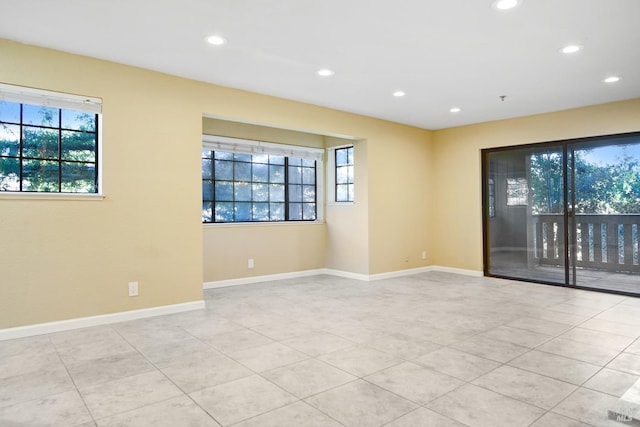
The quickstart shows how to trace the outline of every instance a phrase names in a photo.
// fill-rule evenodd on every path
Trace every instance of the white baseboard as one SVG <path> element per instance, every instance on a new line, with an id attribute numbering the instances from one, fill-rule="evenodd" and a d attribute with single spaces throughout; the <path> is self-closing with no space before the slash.
<path id="1" fill-rule="evenodd" d="M 431 266 L 431 271 L 435 271 L 444 272 L 463 275 L 475 277 L 484 277 L 484 271 L 464 269 L 440 266 Z"/>
<path id="2" fill-rule="evenodd" d="M 433 271 L 433 266 L 423 267 L 410 269 L 400 270 L 389 272 L 374 274 L 368 276 L 368 281 L 382 280 L 384 279 L 402 277 L 422 273 Z"/>
<path id="3" fill-rule="evenodd" d="M 75 329 L 102 325 L 145 318 L 196 310 L 205 308 L 205 300 L 142 309 L 120 312 L 101 315 L 64 320 L 18 327 L 2 329 L 0 329 L 0 341 L 50 333 L 60 332 Z"/>
<path id="4" fill-rule="evenodd" d="M 267 275 L 246 277 L 242 278 L 207 282 L 203 282 L 203 289 L 212 289 L 233 286 L 280 280 L 295 278 L 306 277 L 323 274 L 327 274 L 325 269 L 316 269 L 312 270 L 307 270 L 295 272 L 284 273 Z"/>
<path id="5" fill-rule="evenodd" d="M 370 275 L 351 272 L 333 269 L 319 269 L 277 274 L 257 276 L 208 282 L 203 283 L 203 289 L 213 289 L 239 285 L 252 284 L 294 278 L 306 277 L 323 274 L 363 281 L 373 281 L 406 276 L 433 271 L 445 272 L 476 277 L 483 277 L 483 271 L 470 270 L 438 266 L 423 267 L 382 273 Z"/>

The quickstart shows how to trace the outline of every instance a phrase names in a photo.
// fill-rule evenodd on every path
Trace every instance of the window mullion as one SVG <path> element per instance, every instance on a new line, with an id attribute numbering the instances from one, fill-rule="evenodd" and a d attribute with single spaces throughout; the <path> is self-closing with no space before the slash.
<path id="1" fill-rule="evenodd" d="M 289 165 L 289 161 L 288 157 L 285 157 L 284 159 L 285 169 L 284 167 L 285 177 L 284 181 L 285 195 L 285 221 L 289 221 L 290 220 L 289 209 L 289 174 L 288 169 Z"/>
<path id="2" fill-rule="evenodd" d="M 58 162 L 58 192 L 62 192 L 62 112 L 59 108 L 58 111 L 58 154 L 57 158 Z"/>

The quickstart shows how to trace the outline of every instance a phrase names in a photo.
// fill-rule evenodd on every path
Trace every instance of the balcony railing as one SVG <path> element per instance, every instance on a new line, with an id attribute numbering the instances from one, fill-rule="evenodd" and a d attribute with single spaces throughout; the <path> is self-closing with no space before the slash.
<path id="1" fill-rule="evenodd" d="M 575 218 L 576 232 L 573 240 L 575 244 L 575 259 L 576 267 L 621 272 L 640 272 L 639 249 L 640 214 L 605 215 L 577 214 Z M 535 257 L 541 265 L 559 266 L 564 264 L 564 219 L 562 214 L 539 214 L 531 216 L 533 223 L 533 241 Z"/>

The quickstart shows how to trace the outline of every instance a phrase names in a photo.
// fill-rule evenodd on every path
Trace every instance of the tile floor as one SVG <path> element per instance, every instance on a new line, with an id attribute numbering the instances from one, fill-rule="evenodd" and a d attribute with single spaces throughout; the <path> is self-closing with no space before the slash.
<path id="1" fill-rule="evenodd" d="M 640 378 L 640 299 L 488 278 L 476 278 L 432 272 L 368 283 L 327 276 L 320 276 L 205 291 L 206 310 L 9 341 L 0 342 L 0 426 L 279 426 L 512 426 L 624 426 L 609 417 L 609 411 Z"/>

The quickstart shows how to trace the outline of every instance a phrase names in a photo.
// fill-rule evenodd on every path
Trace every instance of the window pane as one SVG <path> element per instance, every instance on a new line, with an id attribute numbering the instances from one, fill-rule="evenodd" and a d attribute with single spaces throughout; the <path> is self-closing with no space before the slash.
<path id="1" fill-rule="evenodd" d="M 217 152 L 217 150 L 214 154 L 215 159 L 218 160 L 233 160 L 233 153 L 223 152 Z"/>
<path id="2" fill-rule="evenodd" d="M 235 203 L 235 214 L 234 221 L 251 221 L 251 203 Z"/>
<path id="3" fill-rule="evenodd" d="M 289 201 L 292 202 L 301 202 L 302 200 L 302 186 L 300 185 L 289 185 Z"/>
<path id="4" fill-rule="evenodd" d="M 302 182 L 302 172 L 300 167 L 295 167 L 289 166 L 288 171 L 289 175 L 288 176 L 288 182 L 291 184 L 301 184 Z"/>
<path id="5" fill-rule="evenodd" d="M 5 156 L 19 156 L 19 141 L 20 129 L 19 125 L 14 125 L 0 124 L 0 155 Z"/>
<path id="6" fill-rule="evenodd" d="M 251 163 L 234 162 L 234 174 L 233 176 L 235 181 L 251 181 Z"/>
<path id="7" fill-rule="evenodd" d="M 233 154 L 233 158 L 235 161 L 251 163 L 252 159 L 252 155 L 250 154 L 239 153 L 235 153 Z"/>
<path id="8" fill-rule="evenodd" d="M 302 164 L 302 159 L 300 158 L 289 157 L 288 161 L 288 165 L 291 166 L 301 166 Z"/>
<path id="9" fill-rule="evenodd" d="M 303 201 L 308 202 L 315 202 L 316 200 L 315 186 L 312 186 L 306 185 L 302 187 L 303 189 Z"/>
<path id="10" fill-rule="evenodd" d="M 212 156 L 212 151 L 208 150 L 202 150 L 202 158 L 211 158 Z"/>
<path id="11" fill-rule="evenodd" d="M 284 221 L 285 219 L 285 204 L 283 203 L 271 203 L 269 204 L 270 208 L 270 220 L 273 221 Z"/>
<path id="12" fill-rule="evenodd" d="M 58 157 L 58 135 L 59 137 L 58 130 L 29 127 L 23 127 L 23 156 L 31 158 L 37 158 L 50 159 Z"/>
<path id="13" fill-rule="evenodd" d="M 59 109 L 55 108 L 26 104 L 23 104 L 23 124 L 30 125 L 54 127 L 58 127 L 59 123 Z"/>
<path id="14" fill-rule="evenodd" d="M 254 154 L 252 160 L 254 164 L 257 163 L 265 164 L 269 163 L 269 155 L 265 154 Z"/>
<path id="15" fill-rule="evenodd" d="M 353 201 L 354 199 L 354 184 L 349 184 L 347 185 L 348 193 L 348 201 Z"/>
<path id="16" fill-rule="evenodd" d="M 302 203 L 290 203 L 289 206 L 289 219 L 292 220 L 301 220 L 303 219 L 302 210 Z"/>
<path id="17" fill-rule="evenodd" d="M 252 216 L 254 221 L 269 221 L 269 203 L 253 203 L 253 209 Z"/>
<path id="18" fill-rule="evenodd" d="M 272 165 L 269 167 L 270 177 L 269 181 L 272 183 L 284 183 L 285 175 L 284 170 L 284 166 L 274 166 Z"/>
<path id="19" fill-rule="evenodd" d="M 61 165 L 61 174 L 62 178 L 61 189 L 62 192 L 93 193 L 97 192 L 95 180 L 95 163 L 71 163 L 63 162 Z"/>
<path id="20" fill-rule="evenodd" d="M 19 160 L 14 158 L 4 158 L 0 157 L 0 191 L 20 191 L 19 176 Z"/>
<path id="21" fill-rule="evenodd" d="M 253 173 L 252 174 L 252 178 L 254 182 L 268 182 L 269 174 L 269 166 L 266 164 L 254 164 L 252 169 Z"/>
<path id="22" fill-rule="evenodd" d="M 306 220 L 315 220 L 316 218 L 316 204 L 314 203 L 304 203 L 303 206 L 303 219 Z"/>
<path id="23" fill-rule="evenodd" d="M 348 159 L 348 150 L 346 149 L 338 149 L 335 151 L 336 159 L 336 166 L 341 166 L 349 164 Z"/>
<path id="24" fill-rule="evenodd" d="M 230 222 L 234 220 L 234 207 L 233 203 L 225 202 L 220 203 L 216 201 L 215 208 L 215 222 Z"/>
<path id="25" fill-rule="evenodd" d="M 212 203 L 210 202 L 204 202 L 202 206 L 202 221 L 205 222 L 211 222 L 213 221 L 212 214 Z"/>
<path id="26" fill-rule="evenodd" d="M 95 132 L 96 128 L 96 119 L 94 114 L 78 111 L 61 109 L 61 127 L 65 129 L 81 130 L 82 131 Z"/>
<path id="27" fill-rule="evenodd" d="M 336 201 L 342 202 L 343 201 L 349 201 L 348 194 L 349 196 L 348 189 L 348 185 L 336 185 Z"/>
<path id="28" fill-rule="evenodd" d="M 265 202 L 269 201 L 269 186 L 266 184 L 252 184 L 253 196 L 253 201 Z"/>
<path id="29" fill-rule="evenodd" d="M 307 167 L 315 168 L 316 163 L 315 160 L 313 160 L 303 159 L 302 164 L 302 166 Z"/>
<path id="30" fill-rule="evenodd" d="M 95 162 L 96 134 L 82 132 L 68 131 L 61 131 L 62 145 L 62 159 L 87 162 Z"/>
<path id="31" fill-rule="evenodd" d="M 211 179 L 212 177 L 212 169 L 211 171 L 212 161 L 209 159 L 202 159 L 202 178 L 205 179 Z"/>
<path id="32" fill-rule="evenodd" d="M 20 123 L 20 104 L 6 101 L 0 101 L 0 121 L 5 122 Z"/>
<path id="33" fill-rule="evenodd" d="M 233 181 L 233 162 L 229 161 L 215 160 L 215 180 L 224 180 Z"/>
<path id="34" fill-rule="evenodd" d="M 349 168 L 347 167 L 338 167 L 336 170 L 336 183 L 339 184 L 345 184 L 349 182 Z"/>
<path id="35" fill-rule="evenodd" d="M 346 149 L 347 153 L 347 162 L 349 165 L 353 165 L 354 163 L 354 148 L 352 147 L 350 147 Z"/>
<path id="36" fill-rule="evenodd" d="M 316 182 L 315 175 L 315 169 L 313 168 L 304 168 L 302 169 L 303 175 L 303 183 L 306 184 L 314 184 L 314 186 Z"/>
<path id="37" fill-rule="evenodd" d="M 270 201 L 273 202 L 284 202 L 285 200 L 285 186 L 281 184 L 270 184 L 269 187 L 269 193 Z"/>
<path id="38" fill-rule="evenodd" d="M 202 186 L 202 198 L 204 201 L 208 201 L 213 200 L 213 185 L 212 181 L 204 180 L 203 179 Z"/>
<path id="39" fill-rule="evenodd" d="M 23 191 L 55 192 L 59 191 L 58 166 L 58 163 L 53 161 L 29 160 L 23 160 L 23 166 L 22 185 Z"/>
<path id="40" fill-rule="evenodd" d="M 251 187 L 248 183 L 242 182 L 234 182 L 234 197 L 236 201 L 251 201 Z"/>
<path id="41" fill-rule="evenodd" d="M 215 197 L 216 201 L 233 201 L 233 182 L 215 182 Z"/>
<path id="42" fill-rule="evenodd" d="M 285 163 L 285 157 L 283 156 L 278 156 L 270 155 L 269 158 L 269 163 L 273 165 L 284 165 Z"/>

